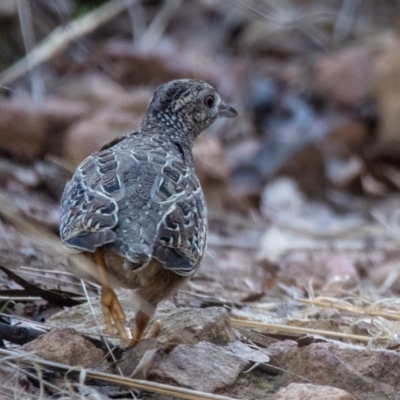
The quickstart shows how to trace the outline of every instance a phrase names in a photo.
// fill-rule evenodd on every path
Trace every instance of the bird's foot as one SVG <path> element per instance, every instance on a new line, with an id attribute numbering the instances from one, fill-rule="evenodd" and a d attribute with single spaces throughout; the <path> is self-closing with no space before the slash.
<path id="1" fill-rule="evenodd" d="M 112 320 L 119 334 L 122 339 L 128 339 L 128 337 L 124 326 L 126 319 L 125 315 L 123 311 L 120 303 L 117 296 L 114 291 L 110 287 L 106 286 L 102 286 L 101 295 L 101 303 L 102 311 L 106 327 L 107 333 L 111 335 L 113 334 Z"/>
<path id="2" fill-rule="evenodd" d="M 135 320 L 135 332 L 134 336 L 129 342 L 127 347 L 129 348 L 133 348 L 134 347 L 139 343 L 145 329 L 152 315 L 152 312 L 150 316 L 145 312 L 141 310 L 140 310 L 136 313 Z"/>
<path id="3" fill-rule="evenodd" d="M 156 320 L 158 321 L 155 321 L 147 335 L 146 334 L 145 339 L 152 338 L 156 338 L 159 334 L 161 330 L 162 326 L 162 324 L 160 320 Z M 129 342 L 127 346 L 127 348 L 132 348 L 136 346 L 140 341 L 141 340 L 138 334 L 136 333 L 134 338 L 132 338 Z"/>
<path id="4" fill-rule="evenodd" d="M 146 336 L 145 338 L 155 338 L 159 335 L 162 328 L 162 324 L 161 320 L 156 320 L 153 324 L 150 330 Z"/>

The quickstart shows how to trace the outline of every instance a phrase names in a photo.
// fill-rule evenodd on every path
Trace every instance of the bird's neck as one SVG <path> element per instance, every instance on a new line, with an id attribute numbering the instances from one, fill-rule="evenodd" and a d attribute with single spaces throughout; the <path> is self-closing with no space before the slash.
<path id="1" fill-rule="evenodd" d="M 141 127 L 141 131 L 145 134 L 153 135 L 156 134 L 165 137 L 165 140 L 174 141 L 172 142 L 180 143 L 191 151 L 193 147 L 195 138 L 197 137 L 198 133 L 178 120 L 173 120 L 157 118 L 156 116 L 146 116 L 143 122 Z"/>

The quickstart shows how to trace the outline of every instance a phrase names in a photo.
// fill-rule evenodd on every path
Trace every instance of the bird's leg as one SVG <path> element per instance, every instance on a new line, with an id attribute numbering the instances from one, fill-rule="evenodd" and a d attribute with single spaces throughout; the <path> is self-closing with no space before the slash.
<path id="1" fill-rule="evenodd" d="M 160 320 L 156 320 L 153 324 L 149 332 L 148 333 L 145 338 L 157 338 L 160 333 L 162 328 L 162 324 Z"/>
<path id="2" fill-rule="evenodd" d="M 110 286 L 108 282 L 105 262 L 102 250 L 98 248 L 94 254 L 94 260 L 99 269 L 101 289 L 101 304 L 103 316 L 108 334 L 113 334 L 112 323 L 112 319 L 118 332 L 122 339 L 128 339 L 127 335 L 125 331 L 124 325 L 126 318 L 116 294 Z"/>
<path id="3" fill-rule="evenodd" d="M 128 344 L 128 348 L 130 348 L 134 347 L 138 344 L 149 321 L 151 317 L 146 313 L 140 310 L 136 313 L 135 320 L 135 333 L 133 338 L 132 338 Z"/>

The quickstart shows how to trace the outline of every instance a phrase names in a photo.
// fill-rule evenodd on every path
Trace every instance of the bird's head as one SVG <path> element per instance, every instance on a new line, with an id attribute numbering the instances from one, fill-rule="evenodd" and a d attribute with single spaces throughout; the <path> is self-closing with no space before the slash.
<path id="1" fill-rule="evenodd" d="M 147 112 L 146 119 L 150 121 L 160 123 L 169 130 L 183 133 L 190 136 L 194 139 L 199 133 L 207 128 L 219 117 L 236 117 L 237 113 L 235 109 L 227 105 L 223 102 L 215 89 L 207 83 L 199 80 L 187 79 L 174 80 L 164 84 L 157 88 L 149 105 Z"/>

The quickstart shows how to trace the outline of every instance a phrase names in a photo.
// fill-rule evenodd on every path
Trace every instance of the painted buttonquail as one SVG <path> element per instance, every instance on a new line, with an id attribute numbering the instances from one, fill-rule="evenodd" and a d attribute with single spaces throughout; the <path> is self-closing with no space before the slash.
<path id="1" fill-rule="evenodd" d="M 112 333 L 112 320 L 122 338 L 127 338 L 124 327 L 125 316 L 118 299 L 111 286 L 110 277 L 126 288 L 137 289 L 135 332 L 129 346 L 135 345 L 140 339 L 158 303 L 173 294 L 197 269 L 205 251 L 207 232 L 207 212 L 202 190 L 195 172 L 192 151 L 195 138 L 219 117 L 236 117 L 237 111 L 222 102 L 216 90 L 207 83 L 197 80 L 184 79 L 172 81 L 162 85 L 155 92 L 141 126 L 138 131 L 116 139 L 102 147 L 100 151 L 89 156 L 80 164 L 72 178 L 67 184 L 62 198 L 60 233 L 63 244 L 67 247 L 91 254 L 98 270 L 98 279 L 101 285 L 101 300 L 102 310 L 108 332 Z"/>

